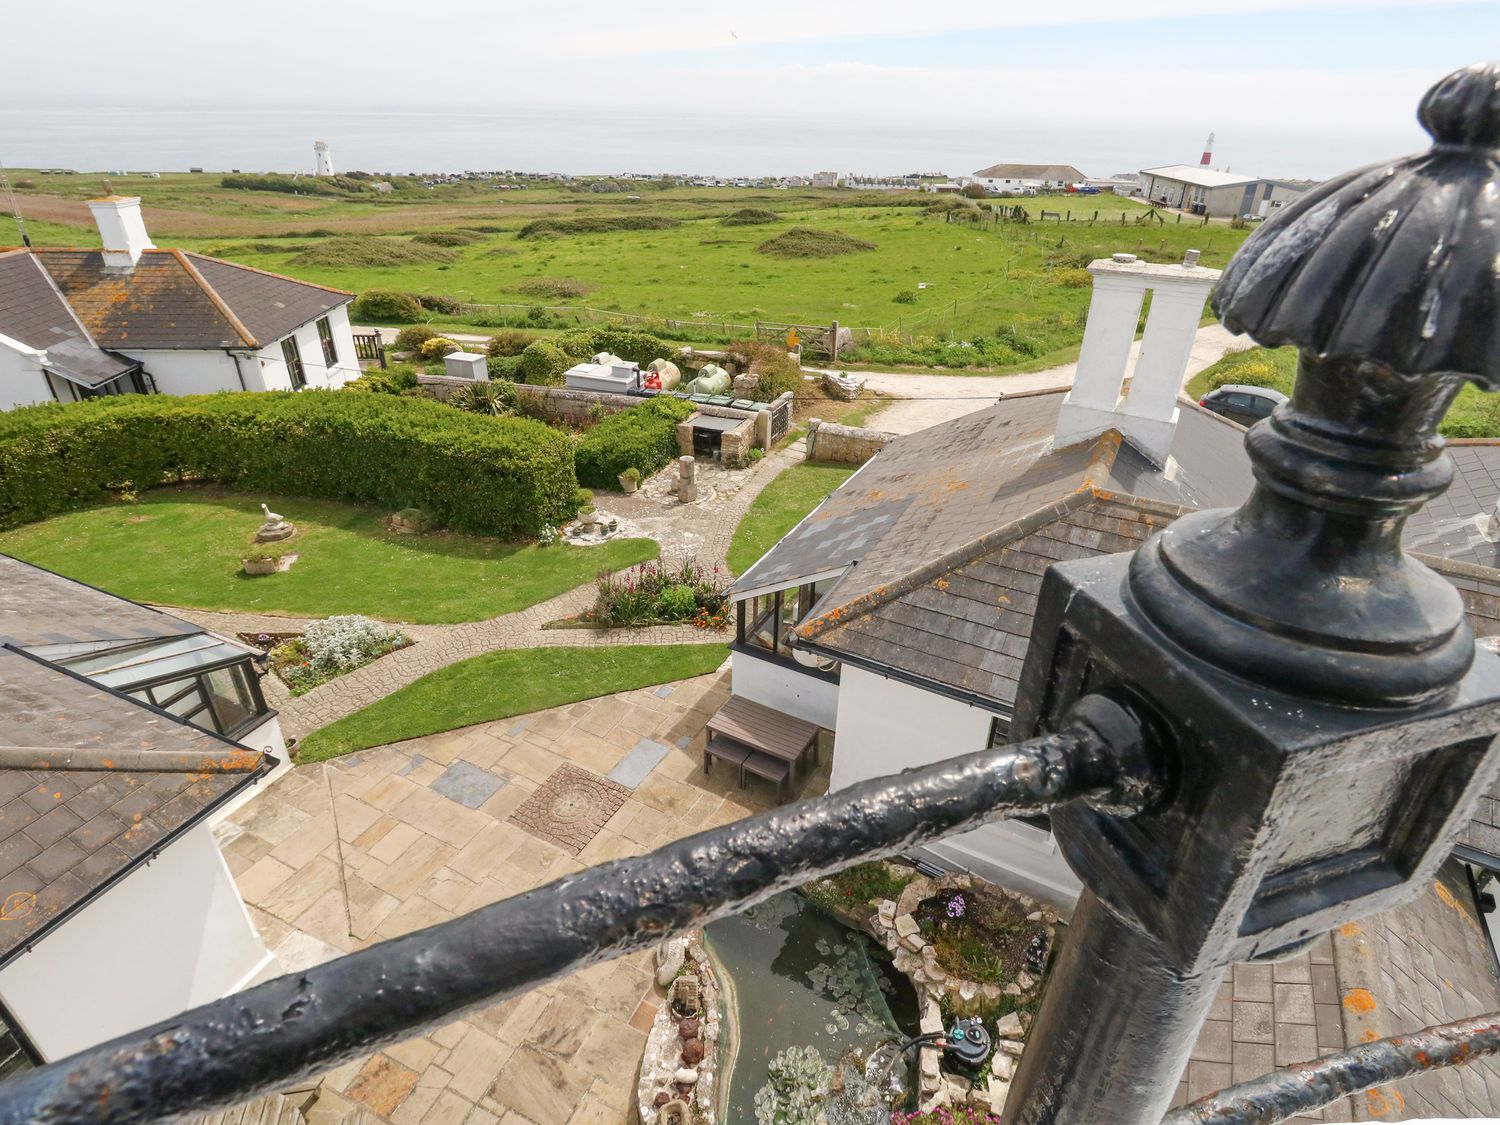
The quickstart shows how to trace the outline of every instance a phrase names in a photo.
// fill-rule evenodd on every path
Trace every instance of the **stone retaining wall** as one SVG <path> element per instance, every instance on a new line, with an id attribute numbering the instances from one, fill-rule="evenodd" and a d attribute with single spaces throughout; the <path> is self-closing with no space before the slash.
<path id="1" fill-rule="evenodd" d="M 721 995 L 719 982 L 702 944 L 702 932 L 696 930 L 666 942 L 656 950 L 657 984 L 666 995 L 649 1032 L 638 1079 L 637 1108 L 641 1125 L 658 1125 L 666 1106 L 679 1103 L 695 1111 L 686 1119 L 701 1125 L 715 1125 L 718 1081 L 721 1070 Z M 700 992 L 700 1013 L 690 1020 L 673 1012 L 672 991 L 676 979 L 685 973 L 698 979 Z"/>
<path id="2" fill-rule="evenodd" d="M 845 426 L 811 418 L 808 423 L 807 446 L 807 459 L 828 462 L 862 464 L 874 457 L 887 444 L 899 435 L 883 431 Z"/>

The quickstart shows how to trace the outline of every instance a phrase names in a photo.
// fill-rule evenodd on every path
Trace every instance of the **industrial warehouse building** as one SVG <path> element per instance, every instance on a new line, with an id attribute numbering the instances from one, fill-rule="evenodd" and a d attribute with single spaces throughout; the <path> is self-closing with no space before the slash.
<path id="1" fill-rule="evenodd" d="M 1143 196 L 1154 204 L 1187 211 L 1194 214 L 1223 217 L 1267 217 L 1271 212 L 1296 198 L 1311 185 L 1311 181 L 1290 181 L 1267 179 L 1215 170 L 1205 166 L 1178 164 L 1146 169 L 1139 172 Z"/>

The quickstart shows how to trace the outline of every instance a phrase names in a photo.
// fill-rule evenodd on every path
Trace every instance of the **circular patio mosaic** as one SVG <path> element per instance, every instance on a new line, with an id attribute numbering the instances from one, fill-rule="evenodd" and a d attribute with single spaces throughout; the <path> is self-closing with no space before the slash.
<path id="1" fill-rule="evenodd" d="M 555 771 L 508 819 L 521 828 L 576 855 L 594 838 L 604 825 L 624 804 L 630 792 L 626 787 L 571 765 L 564 765 Z"/>

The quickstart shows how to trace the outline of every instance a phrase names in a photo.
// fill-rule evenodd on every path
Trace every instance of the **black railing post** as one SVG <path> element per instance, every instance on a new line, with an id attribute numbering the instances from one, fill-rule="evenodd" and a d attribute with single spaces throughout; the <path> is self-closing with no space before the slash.
<path id="1" fill-rule="evenodd" d="M 1167 799 L 1136 817 L 1071 806 L 1053 815 L 1062 849 L 1087 887 L 1012 1089 L 1006 1125 L 1156 1125 L 1167 1108 L 1218 982 L 1234 961 L 1286 957 L 1335 924 L 1401 901 L 1444 860 L 1451 837 L 1500 770 L 1491 744 L 1500 728 L 1500 657 L 1476 651 L 1457 591 L 1400 549 L 1404 519 L 1446 488 L 1453 469 L 1435 429 L 1465 380 L 1492 391 L 1500 379 L 1500 65 L 1458 72 L 1426 94 L 1419 117 L 1436 142 L 1431 152 L 1328 180 L 1258 230 L 1229 264 L 1212 300 L 1222 321 L 1266 345 L 1296 344 L 1302 356 L 1293 400 L 1245 436 L 1258 485 L 1244 507 L 1184 516 L 1134 554 L 1059 564 L 1046 576 L 1014 726 L 1021 735 L 1051 728 L 1082 693 L 1109 694 L 1156 718 L 1173 760 Z"/>

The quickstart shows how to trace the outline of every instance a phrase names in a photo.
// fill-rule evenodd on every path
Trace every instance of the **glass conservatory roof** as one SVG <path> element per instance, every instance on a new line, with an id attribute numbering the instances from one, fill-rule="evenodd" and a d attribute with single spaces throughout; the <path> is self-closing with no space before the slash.
<path id="1" fill-rule="evenodd" d="M 105 686 L 120 689 L 173 680 L 203 668 L 232 662 L 247 655 L 245 648 L 206 633 L 182 637 L 164 638 L 55 658 L 58 663 Z"/>

